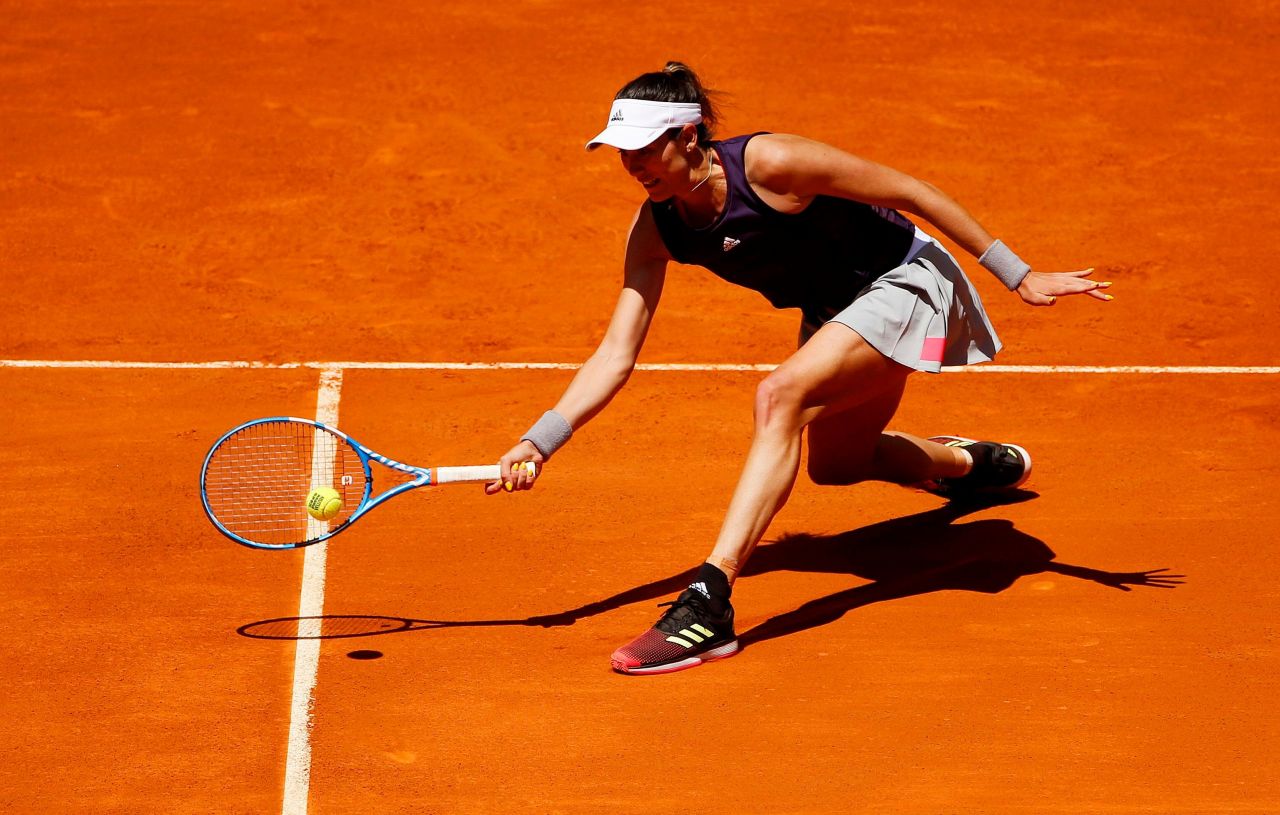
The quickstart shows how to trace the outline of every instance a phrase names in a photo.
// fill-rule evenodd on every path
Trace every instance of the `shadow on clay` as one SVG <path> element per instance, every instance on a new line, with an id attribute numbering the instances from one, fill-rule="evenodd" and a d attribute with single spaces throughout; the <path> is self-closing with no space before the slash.
<path id="1" fill-rule="evenodd" d="M 1038 497 L 1034 492 L 1019 491 L 974 501 L 952 501 L 935 509 L 832 535 L 791 534 L 757 548 L 740 579 L 777 571 L 848 574 L 870 582 L 822 597 L 773 617 L 738 635 L 743 647 L 835 622 L 853 609 L 883 601 L 948 590 L 999 593 L 1028 575 L 1052 573 L 1091 581 L 1126 592 L 1132 587 L 1173 588 L 1182 583 L 1183 576 L 1160 569 L 1132 572 L 1113 572 L 1056 562 L 1054 553 L 1044 542 L 1016 529 L 1008 519 L 988 519 L 956 524 L 957 520 L 982 509 L 1019 503 Z M 238 635 L 256 639 L 282 640 L 355 638 L 437 628 L 510 626 L 557 627 L 635 603 L 668 597 L 681 591 L 691 581 L 697 570 L 693 568 L 570 610 L 518 619 L 465 620 L 436 620 L 380 615 L 332 615 L 276 618 L 248 623 L 237 628 Z"/>

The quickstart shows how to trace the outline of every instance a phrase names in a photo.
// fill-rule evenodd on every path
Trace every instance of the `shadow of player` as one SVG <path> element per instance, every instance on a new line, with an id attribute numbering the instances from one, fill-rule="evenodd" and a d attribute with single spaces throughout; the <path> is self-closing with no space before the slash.
<path id="1" fill-rule="evenodd" d="M 1113 572 L 1056 562 L 1054 553 L 1044 542 L 1015 528 L 1011 520 L 988 519 L 959 524 L 954 522 L 979 510 L 1024 502 L 1039 496 L 1029 491 L 1017 491 L 964 501 L 952 501 L 935 509 L 832 535 L 791 534 L 758 547 L 741 574 L 741 579 L 777 571 L 849 574 L 872 582 L 814 600 L 772 618 L 739 635 L 743 646 L 833 622 L 851 610 L 871 603 L 945 590 L 963 590 L 995 594 L 1008 588 L 1021 577 L 1048 572 L 1087 580 L 1128 592 L 1132 587 L 1173 588 L 1182 583 L 1183 575 L 1170 574 L 1164 569 L 1129 572 Z M 561 625 L 631 603 L 668 596 L 684 589 L 697 571 L 692 569 L 560 614 L 529 618 L 532 624 Z"/>
<path id="2" fill-rule="evenodd" d="M 777 571 L 847 574 L 871 581 L 812 601 L 770 619 L 739 635 L 743 646 L 831 623 L 853 609 L 874 603 L 949 589 L 997 594 L 1025 576 L 1049 572 L 1087 580 L 1128 592 L 1133 585 L 1169 589 L 1181 584 L 1183 576 L 1160 569 L 1132 572 L 1112 572 L 1056 562 L 1054 552 L 1040 540 L 1018 530 L 1006 519 L 987 519 L 959 524 L 954 522 L 979 510 L 1018 503 L 1037 497 L 1035 493 L 1019 491 L 970 502 L 952 501 L 935 509 L 832 535 L 792 534 L 759 546 L 741 575 L 742 579 Z M 607 598 L 558 613 L 523 618 L 480 620 L 433 620 L 375 615 L 330 615 L 308 618 L 279 618 L 244 624 L 236 632 L 257 639 L 330 639 L 371 636 L 430 628 L 512 626 L 557 627 L 636 603 L 668 597 L 684 589 L 697 573 L 695 568 L 620 592 Z"/>
<path id="3" fill-rule="evenodd" d="M 978 510 L 1035 498 L 1035 493 L 1018 492 L 998 502 L 952 502 L 934 510 L 832 535 L 793 534 L 761 549 L 754 555 L 743 575 L 780 571 L 845 573 L 872 581 L 807 602 L 796 609 L 775 616 L 739 635 L 740 643 L 745 646 L 834 622 L 849 611 L 873 603 L 947 590 L 1000 593 L 1025 576 L 1050 573 L 1088 580 L 1126 592 L 1132 587 L 1173 588 L 1183 583 L 1183 576 L 1160 569 L 1130 572 L 1114 572 L 1057 562 L 1055 554 L 1044 542 L 1017 529 L 1009 519 L 985 519 L 962 524 L 955 521 Z"/>

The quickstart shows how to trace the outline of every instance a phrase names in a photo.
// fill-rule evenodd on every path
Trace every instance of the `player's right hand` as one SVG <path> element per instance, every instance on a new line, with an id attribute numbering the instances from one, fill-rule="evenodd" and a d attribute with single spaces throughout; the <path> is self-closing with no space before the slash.
<path id="1" fill-rule="evenodd" d="M 512 492 L 531 489 L 541 472 L 544 458 L 534 445 L 527 440 L 523 440 L 500 458 L 501 475 L 500 480 L 485 485 L 485 493 L 491 495 L 503 492 Z"/>

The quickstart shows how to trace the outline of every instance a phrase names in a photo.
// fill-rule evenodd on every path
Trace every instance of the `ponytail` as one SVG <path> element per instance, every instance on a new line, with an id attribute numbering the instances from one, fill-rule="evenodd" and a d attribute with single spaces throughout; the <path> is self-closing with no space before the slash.
<path id="1" fill-rule="evenodd" d="M 714 130 L 719 121 L 718 98 L 721 94 L 704 86 L 695 72 L 682 62 L 668 61 L 662 71 L 645 73 L 632 80 L 616 93 L 615 99 L 633 99 L 674 103 L 699 104 L 704 121 L 697 126 L 699 142 L 707 143 L 714 135 Z"/>

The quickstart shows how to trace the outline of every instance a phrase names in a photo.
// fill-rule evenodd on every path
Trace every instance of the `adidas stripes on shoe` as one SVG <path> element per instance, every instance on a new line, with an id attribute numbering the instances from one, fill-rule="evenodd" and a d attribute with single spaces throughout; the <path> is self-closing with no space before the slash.
<path id="1" fill-rule="evenodd" d="M 670 673 L 734 655 L 740 650 L 733 626 L 734 611 L 728 604 L 722 615 L 713 615 L 707 597 L 695 587 L 689 587 L 676 600 L 662 605 L 670 606 L 654 626 L 631 642 L 615 651 L 611 659 L 612 668 L 620 673 L 639 675 Z"/>

